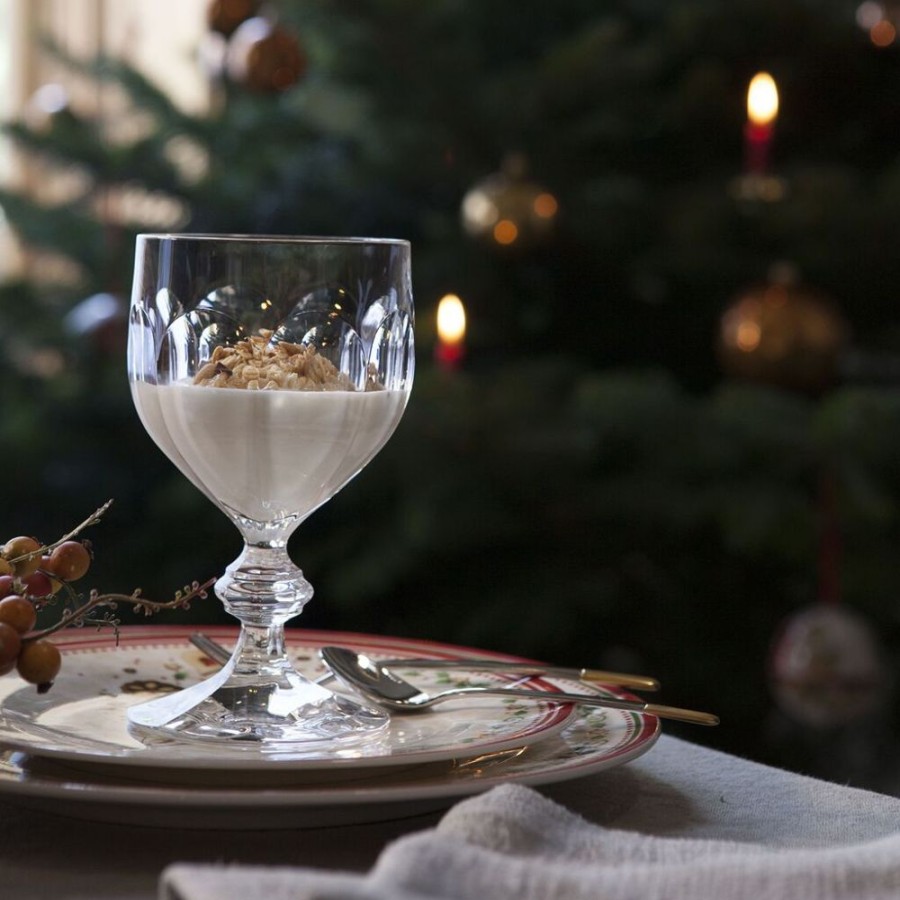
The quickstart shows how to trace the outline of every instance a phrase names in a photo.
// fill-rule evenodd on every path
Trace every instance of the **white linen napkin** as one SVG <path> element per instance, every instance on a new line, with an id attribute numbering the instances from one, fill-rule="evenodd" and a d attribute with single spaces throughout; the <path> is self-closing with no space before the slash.
<path id="1" fill-rule="evenodd" d="M 896 900 L 900 895 L 900 832 L 876 839 L 832 847 L 784 848 L 729 841 L 652 836 L 594 825 L 530 788 L 510 783 L 456 804 L 434 828 L 404 837 L 386 847 L 372 871 L 365 875 L 306 869 L 241 866 L 175 864 L 164 871 L 160 885 L 160 900 L 532 900 L 839 900 Z"/>

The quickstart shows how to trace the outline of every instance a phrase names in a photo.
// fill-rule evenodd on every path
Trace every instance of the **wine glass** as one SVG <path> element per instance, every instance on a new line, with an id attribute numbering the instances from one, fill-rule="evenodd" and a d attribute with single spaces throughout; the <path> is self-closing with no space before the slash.
<path id="1" fill-rule="evenodd" d="M 314 590 L 286 552 L 288 539 L 301 522 L 351 480 L 377 453 L 396 428 L 407 402 L 414 374 L 414 316 L 410 277 L 410 247 L 406 241 L 381 239 L 179 234 L 138 235 L 129 326 L 128 370 L 133 400 L 146 431 L 180 471 L 235 523 L 244 540 L 244 550 L 216 582 L 215 593 L 242 627 L 231 661 L 216 675 L 186 689 L 129 708 L 130 727 L 145 739 L 177 739 L 267 749 L 354 745 L 383 733 L 389 720 L 384 712 L 362 706 L 302 677 L 285 653 L 284 626 L 310 599 Z"/>

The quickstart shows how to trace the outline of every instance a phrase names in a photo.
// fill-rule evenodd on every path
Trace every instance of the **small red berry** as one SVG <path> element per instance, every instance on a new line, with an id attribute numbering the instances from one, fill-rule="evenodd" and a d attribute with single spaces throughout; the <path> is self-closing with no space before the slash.
<path id="1" fill-rule="evenodd" d="M 26 642 L 22 647 L 15 664 L 19 674 L 25 681 L 41 686 L 51 684 L 56 677 L 61 667 L 61 654 L 57 647 L 52 643 L 46 640 L 38 640 L 31 642 Z"/>
<path id="2" fill-rule="evenodd" d="M 14 581 L 13 577 L 9 575 L 2 575 L 0 578 L 0 599 L 15 593 Z"/>
<path id="3" fill-rule="evenodd" d="M 53 593 L 53 585 L 50 578 L 42 572 L 38 571 L 24 578 L 23 581 L 26 587 L 25 593 L 30 596 L 36 598 L 43 598 Z"/>
<path id="4" fill-rule="evenodd" d="M 5 674 L 13 669 L 16 665 L 22 644 L 18 631 L 8 624 L 0 622 L 0 674 Z"/>
<path id="5" fill-rule="evenodd" d="M 21 635 L 26 633 L 35 627 L 37 614 L 34 605 L 24 597 L 16 595 L 12 595 L 0 600 L 0 623 L 4 623 L 12 627 Z"/>
<path id="6" fill-rule="evenodd" d="M 43 567 L 47 571 L 65 581 L 74 581 L 83 577 L 90 567 L 92 559 L 89 549 L 80 541 L 66 541 L 54 549 Z"/>

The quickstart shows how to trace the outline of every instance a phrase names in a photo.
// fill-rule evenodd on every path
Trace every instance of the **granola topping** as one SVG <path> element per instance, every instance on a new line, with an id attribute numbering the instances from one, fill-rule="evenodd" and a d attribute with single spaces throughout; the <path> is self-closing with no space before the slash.
<path id="1" fill-rule="evenodd" d="M 273 331 L 260 329 L 259 333 L 230 346 L 216 346 L 211 357 L 195 375 L 193 384 L 214 387 L 227 387 L 251 390 L 348 391 L 357 391 L 356 385 L 313 347 L 285 341 L 270 344 Z M 365 391 L 382 389 L 373 366 L 368 366 Z"/>

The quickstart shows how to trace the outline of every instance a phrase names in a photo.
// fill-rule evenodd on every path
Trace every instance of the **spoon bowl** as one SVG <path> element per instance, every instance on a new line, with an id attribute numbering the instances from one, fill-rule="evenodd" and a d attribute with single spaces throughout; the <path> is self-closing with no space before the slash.
<path id="1" fill-rule="evenodd" d="M 327 646 L 320 649 L 320 657 L 339 680 L 367 698 L 390 710 L 406 712 L 423 711 L 443 702 L 464 697 L 500 695 L 558 703 L 569 703 L 646 713 L 664 718 L 711 726 L 719 724 L 718 717 L 709 713 L 631 700 L 588 694 L 557 692 L 510 687 L 461 687 L 428 694 L 398 676 L 388 668 L 367 656 L 343 647 Z"/>

